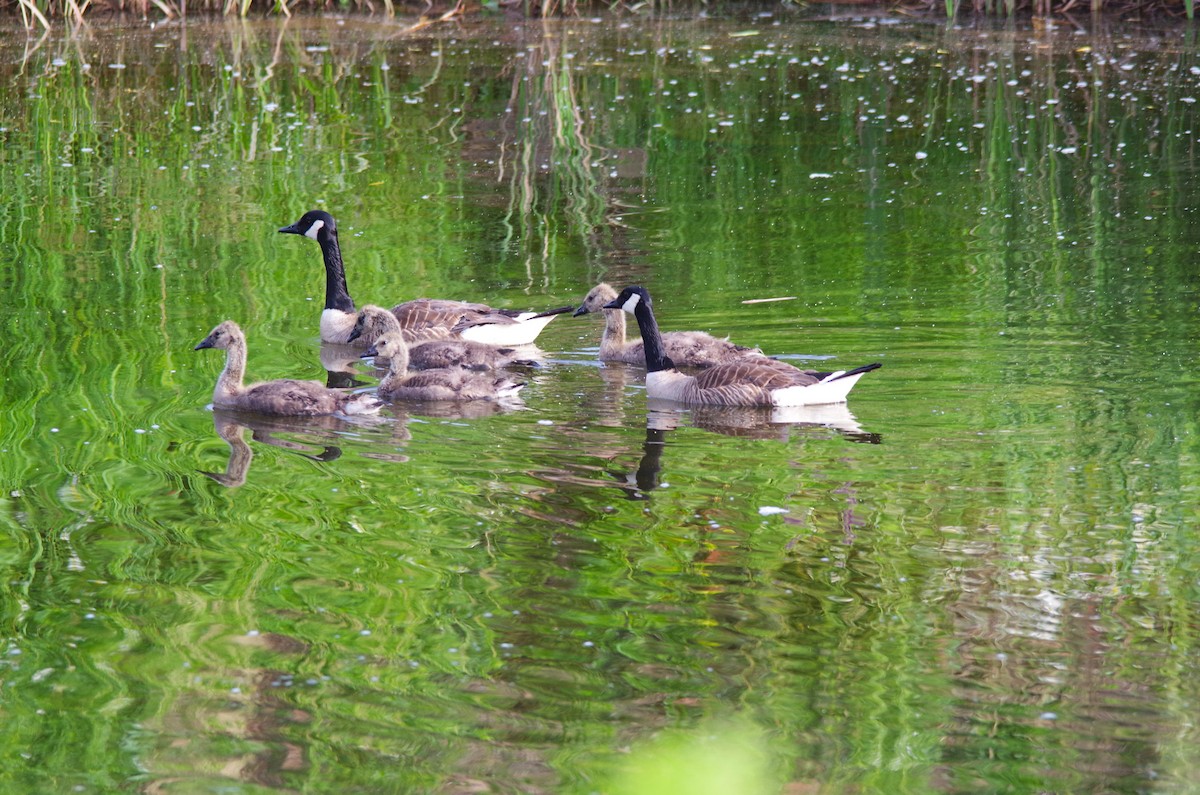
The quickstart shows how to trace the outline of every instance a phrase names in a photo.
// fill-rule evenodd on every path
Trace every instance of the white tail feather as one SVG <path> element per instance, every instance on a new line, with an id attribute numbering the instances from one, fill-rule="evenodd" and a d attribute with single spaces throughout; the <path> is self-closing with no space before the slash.
<path id="1" fill-rule="evenodd" d="M 864 373 L 840 377 L 841 373 L 835 373 L 818 383 L 805 386 L 796 386 L 775 390 L 771 395 L 775 406 L 796 406 L 815 405 L 845 402 L 850 391 Z"/>

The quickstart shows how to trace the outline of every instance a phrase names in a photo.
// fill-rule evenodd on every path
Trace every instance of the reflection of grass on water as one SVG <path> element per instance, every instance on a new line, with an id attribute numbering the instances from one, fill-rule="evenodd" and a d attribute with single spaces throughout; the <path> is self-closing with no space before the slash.
<path id="1" fill-rule="evenodd" d="M 559 213 L 565 218 L 566 232 L 579 238 L 587 249 L 593 249 L 595 234 L 606 226 L 608 206 L 597 174 L 596 148 L 588 141 L 587 125 L 578 94 L 580 79 L 571 72 L 572 55 L 561 52 L 562 42 L 548 29 L 537 47 L 527 49 L 523 59 L 525 70 L 514 69 L 510 113 L 502 127 L 502 142 L 498 162 L 498 178 L 507 182 L 510 194 L 504 221 L 507 232 L 505 246 L 512 248 L 517 238 L 524 240 L 527 254 L 546 258 L 552 253 L 559 232 L 555 219 Z"/>
<path id="2" fill-rule="evenodd" d="M 19 13 L 26 27 L 50 27 L 52 19 L 65 19 L 79 24 L 89 14 L 119 11 L 134 11 L 145 17 L 156 13 L 168 19 L 184 18 L 190 13 L 247 16 L 252 13 L 289 16 L 294 12 L 316 13 L 329 9 L 331 4 L 324 0 L 166 0 L 0 0 L 0 10 Z M 899 7 L 910 13 L 943 14 L 951 20 L 968 10 L 978 16 L 1013 16 L 1018 13 L 1031 13 L 1039 18 L 1076 11 L 1120 15 L 1159 12 L 1173 15 L 1182 12 L 1191 20 L 1194 16 L 1194 0 L 1013 0 L 886 0 L 876 4 L 881 11 Z M 465 15 L 502 6 L 530 17 L 574 16 L 584 9 L 591 11 L 605 8 L 640 13 L 681 10 L 679 5 L 669 0 L 647 3 L 636 0 L 594 0 L 582 3 L 575 0 L 486 0 L 476 5 L 459 0 L 448 9 L 430 0 L 411 0 L 399 12 L 422 17 L 418 27 L 459 18 Z M 337 10 L 371 13 L 382 11 L 389 17 L 398 14 L 394 0 L 380 0 L 379 6 L 371 0 L 338 0 Z M 713 5 L 696 0 L 694 9 L 712 13 Z M 729 3 L 717 11 L 737 12 L 739 3 Z M 858 0 L 841 0 L 858 11 L 862 8 Z"/>

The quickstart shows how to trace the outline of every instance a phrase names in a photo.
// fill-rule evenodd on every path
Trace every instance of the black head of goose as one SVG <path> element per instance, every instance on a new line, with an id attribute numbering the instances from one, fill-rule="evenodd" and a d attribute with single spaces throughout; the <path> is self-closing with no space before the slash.
<path id="1" fill-rule="evenodd" d="M 806 372 L 777 361 L 748 359 L 714 366 L 694 376 L 684 374 L 675 369 L 675 364 L 665 352 L 663 338 L 653 313 L 651 295 L 642 286 L 624 288 L 615 299 L 604 305 L 605 309 L 620 309 L 633 315 L 638 323 L 644 345 L 647 370 L 646 388 L 647 396 L 691 404 L 726 406 L 797 406 L 844 402 L 850 390 L 862 375 L 881 366 L 875 363 L 849 370 L 818 374 Z"/>
<path id="2" fill-rule="evenodd" d="M 492 345 L 508 346 L 531 343 L 558 314 L 571 311 L 572 307 L 562 307 L 544 312 L 522 312 L 455 300 L 422 298 L 396 305 L 393 310 L 408 341 L 455 337 Z M 338 240 L 336 223 L 330 214 L 321 210 L 313 210 L 304 214 L 297 222 L 279 229 L 280 233 L 301 235 L 317 241 L 321 248 L 326 274 L 326 297 L 321 319 L 321 339 L 326 342 L 348 343 L 358 315 L 347 287 L 345 268 Z"/>
<path id="3" fill-rule="evenodd" d="M 213 405 L 218 408 L 236 409 L 264 414 L 295 416 L 319 416 L 337 413 L 362 414 L 378 411 L 381 402 L 369 394 L 350 394 L 329 388 L 316 381 L 282 379 L 258 383 L 247 386 L 243 384 L 247 355 L 247 346 L 244 333 L 235 321 L 227 320 L 215 327 L 193 350 L 214 348 L 226 350 L 226 364 L 216 383 L 213 394 Z"/>

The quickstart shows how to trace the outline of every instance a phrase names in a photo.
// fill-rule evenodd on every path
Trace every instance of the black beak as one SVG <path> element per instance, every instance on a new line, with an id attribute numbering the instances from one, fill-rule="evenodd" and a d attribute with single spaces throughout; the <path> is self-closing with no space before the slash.
<path id="1" fill-rule="evenodd" d="M 377 349 L 375 345 L 370 345 L 364 353 L 360 355 L 360 358 L 367 358 L 374 357 L 378 355 Z"/>
<path id="2" fill-rule="evenodd" d="M 196 345 L 193 350 L 197 350 L 208 349 L 214 347 L 212 343 L 211 337 L 207 337 Z"/>
<path id="3" fill-rule="evenodd" d="M 303 234 L 296 224 L 294 224 L 280 228 L 278 231 L 279 233 L 296 234 Z"/>
<path id="4" fill-rule="evenodd" d="M 589 313 L 589 311 L 585 305 L 581 305 L 573 312 L 572 317 L 578 317 Z"/>
<path id="5" fill-rule="evenodd" d="M 603 306 L 603 308 L 608 309 L 623 309 L 623 305 L 619 302 L 618 298 L 613 300 Z"/>

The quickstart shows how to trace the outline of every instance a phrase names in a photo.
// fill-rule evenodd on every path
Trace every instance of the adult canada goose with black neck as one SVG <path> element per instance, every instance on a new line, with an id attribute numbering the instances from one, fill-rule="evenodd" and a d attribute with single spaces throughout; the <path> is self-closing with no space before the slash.
<path id="1" fill-rule="evenodd" d="M 338 413 L 351 414 L 366 414 L 378 411 L 381 405 L 379 399 L 367 394 L 351 394 L 332 389 L 316 381 L 285 379 L 257 383 L 247 386 L 243 384 L 247 355 L 246 337 L 235 321 L 224 321 L 213 329 L 193 350 L 213 348 L 226 350 L 226 364 L 216 383 L 213 394 L 213 405 L 218 408 L 235 409 L 266 414 L 293 416 L 320 416 Z"/>
<path id="2" fill-rule="evenodd" d="M 646 388 L 648 397 L 666 399 L 689 404 L 724 406 L 798 406 L 845 402 L 851 389 L 863 374 L 881 367 L 877 362 L 849 370 L 824 373 L 806 372 L 774 360 L 768 364 L 750 359 L 711 367 L 693 376 L 679 372 L 664 351 L 663 336 L 654 317 L 649 293 L 639 285 L 624 288 L 615 299 L 604 305 L 605 309 L 622 309 L 636 317 L 644 345 L 647 369 Z"/>
<path id="3" fill-rule="evenodd" d="M 442 299 L 421 298 L 400 304 L 391 309 L 400 323 L 405 339 L 410 342 L 455 337 L 491 345 L 509 346 L 531 343 L 558 314 L 571 311 L 574 307 L 563 307 L 539 313 L 497 309 L 481 304 Z M 315 209 L 304 214 L 295 224 L 278 229 L 280 233 L 303 235 L 317 241 L 321 248 L 326 274 L 326 296 L 320 324 L 321 339 L 326 342 L 348 343 L 358 315 L 348 290 L 335 220 L 329 213 Z"/>
<path id="4" fill-rule="evenodd" d="M 402 335 L 394 331 L 382 334 L 368 350 L 368 354 L 389 358 L 389 370 L 377 389 L 381 398 L 390 401 L 444 401 L 501 400 L 515 397 L 525 384 L 500 371 L 481 373 L 459 368 L 430 369 L 414 372 L 408 372 L 408 347 Z"/>
<path id="5" fill-rule="evenodd" d="M 621 309 L 606 309 L 605 305 L 617 297 L 617 291 L 606 283 L 599 283 L 591 289 L 572 316 L 576 317 L 601 311 L 606 319 L 599 350 L 600 361 L 612 361 L 644 366 L 646 361 L 643 340 L 627 340 L 625 315 Z M 753 357 L 762 360 L 766 358 L 759 349 L 745 347 L 700 331 L 675 331 L 662 333 L 664 352 L 676 365 L 705 368 Z"/>

